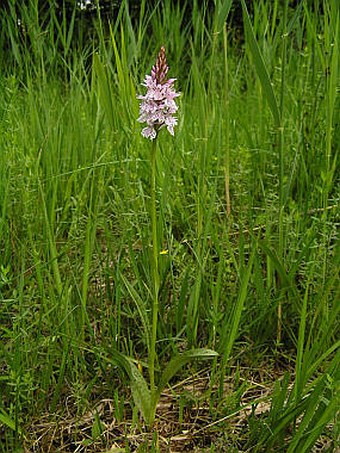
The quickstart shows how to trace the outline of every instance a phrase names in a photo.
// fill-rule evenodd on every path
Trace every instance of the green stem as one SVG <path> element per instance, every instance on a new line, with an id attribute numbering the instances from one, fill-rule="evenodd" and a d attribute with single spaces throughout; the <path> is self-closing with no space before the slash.
<path id="1" fill-rule="evenodd" d="M 279 250 L 279 256 L 283 261 L 284 251 L 284 219 L 285 207 L 284 184 L 284 110 L 285 76 L 286 57 L 287 45 L 287 22 L 288 0 L 285 0 L 284 6 L 283 25 L 283 33 L 282 56 L 281 79 L 280 108 L 280 116 L 279 139 L 279 181 L 279 217 L 278 221 L 279 225 L 279 242 L 278 246 Z M 277 344 L 281 344 L 282 332 L 282 303 L 280 299 L 278 306 L 277 319 L 278 319 L 277 326 Z M 281 282 L 278 283 L 281 287 Z"/>
<path id="2" fill-rule="evenodd" d="M 226 111 L 225 115 L 226 119 L 225 124 L 226 150 L 224 160 L 224 179 L 225 187 L 226 209 L 227 217 L 229 218 L 231 213 L 230 196 L 230 158 L 229 135 L 229 82 L 228 53 L 228 49 L 227 30 L 225 25 L 223 28 L 223 41 L 224 55 L 224 59 L 225 69 L 224 67 L 225 85 L 224 92 Z"/>
<path id="3" fill-rule="evenodd" d="M 150 345 L 149 362 L 150 389 L 152 394 L 155 390 L 155 380 L 154 376 L 155 372 L 156 346 L 157 332 L 159 301 L 159 287 L 160 285 L 158 257 L 158 248 L 157 225 L 156 202 L 156 154 L 157 144 L 156 139 L 152 142 L 151 159 L 151 204 L 150 208 L 152 232 L 152 266 L 153 288 L 152 324 L 151 340 Z"/>

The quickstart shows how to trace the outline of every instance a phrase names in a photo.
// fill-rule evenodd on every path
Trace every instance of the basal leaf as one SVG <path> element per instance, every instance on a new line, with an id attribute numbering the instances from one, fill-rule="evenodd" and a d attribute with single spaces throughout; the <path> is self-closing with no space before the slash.
<path id="1" fill-rule="evenodd" d="M 143 376 L 136 366 L 130 361 L 130 371 L 131 389 L 135 404 L 140 410 L 145 421 L 150 425 L 150 418 L 154 412 L 151 409 L 151 398 L 150 391 L 146 382 Z"/>
<path id="2" fill-rule="evenodd" d="M 128 376 L 130 380 L 131 389 L 133 398 L 136 405 L 140 411 L 145 421 L 149 424 L 149 420 L 151 415 L 151 400 L 150 391 L 146 382 L 143 376 L 131 359 L 125 356 L 118 351 L 114 351 L 113 360 L 125 371 Z"/>
<path id="3" fill-rule="evenodd" d="M 195 349 L 189 350 L 171 359 L 169 363 L 162 374 L 159 384 L 157 394 L 158 392 L 158 396 L 171 379 L 181 368 L 194 359 L 206 360 L 207 359 L 212 359 L 219 355 L 218 353 L 210 349 L 201 348 L 199 349 Z"/>

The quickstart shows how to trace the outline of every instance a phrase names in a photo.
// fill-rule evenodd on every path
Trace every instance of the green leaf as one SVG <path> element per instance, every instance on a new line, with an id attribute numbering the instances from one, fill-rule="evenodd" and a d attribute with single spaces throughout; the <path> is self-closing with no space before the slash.
<path id="1" fill-rule="evenodd" d="M 289 380 L 290 376 L 288 372 L 286 372 L 282 380 L 277 380 L 275 384 L 274 389 L 272 396 L 271 406 L 270 413 L 269 417 L 271 421 L 271 423 L 275 423 L 280 417 L 284 411 L 286 401 L 288 400 L 289 388 Z"/>
<path id="2" fill-rule="evenodd" d="M 151 394 L 147 383 L 143 376 L 131 359 L 115 350 L 112 357 L 112 361 L 125 371 L 130 380 L 131 390 L 134 401 L 141 413 L 146 423 L 150 426 L 152 425 L 155 415 L 156 408 L 161 392 L 175 374 L 185 365 L 193 359 L 201 359 L 199 360 L 211 359 L 219 355 L 218 353 L 209 349 L 200 348 L 187 351 L 173 358 L 166 367 L 161 377 L 159 385 L 156 391 Z"/>
<path id="3" fill-rule="evenodd" d="M 232 0 L 220 0 L 217 5 L 216 9 L 217 9 L 216 24 L 215 33 L 220 33 L 221 32 L 229 14 L 232 3 Z"/>
<path id="4" fill-rule="evenodd" d="M 18 431 L 20 434 L 21 432 L 20 428 L 16 427 L 15 421 L 2 409 L 0 409 L 0 423 L 4 424 L 6 426 L 14 431 Z"/>
<path id="5" fill-rule="evenodd" d="M 145 421 L 150 425 L 150 417 L 152 417 L 151 404 L 151 398 L 150 391 L 146 382 L 140 371 L 138 369 L 131 361 L 130 363 L 130 371 L 131 389 L 135 404 L 140 410 Z"/>
<path id="6" fill-rule="evenodd" d="M 131 390 L 134 401 L 136 405 L 140 411 L 145 421 L 149 424 L 152 417 L 151 404 L 151 398 L 150 391 L 148 385 L 143 376 L 131 359 L 125 356 L 118 351 L 114 350 L 113 361 L 125 371 L 128 376 L 130 380 Z"/>
<path id="7" fill-rule="evenodd" d="M 157 395 L 159 396 L 164 388 L 169 382 L 174 375 L 184 366 L 191 361 L 195 359 L 205 360 L 208 359 L 212 359 L 218 356 L 218 353 L 210 349 L 201 348 L 199 349 L 195 349 L 189 350 L 171 359 L 161 376 L 157 391 Z"/>
<path id="8" fill-rule="evenodd" d="M 244 26 L 247 33 L 248 38 L 248 42 L 254 61 L 255 67 L 263 89 L 263 92 L 267 100 L 277 127 L 280 127 L 281 121 L 278 105 L 266 66 L 255 36 L 254 32 L 249 16 L 246 5 L 244 0 L 241 0 L 244 16 Z"/>
<path id="9" fill-rule="evenodd" d="M 223 328 L 223 334 L 221 340 L 221 345 L 220 347 L 223 352 L 221 363 L 220 388 L 220 392 L 222 391 L 227 364 L 229 360 L 231 352 L 238 334 L 244 305 L 248 294 L 248 286 L 252 271 L 255 253 L 256 248 L 254 248 L 248 263 L 247 268 L 241 270 L 241 282 L 236 303 L 235 303 L 233 312 L 231 317 L 226 319 Z"/>
<path id="10" fill-rule="evenodd" d="M 150 327 L 147 310 L 146 305 L 142 298 L 140 297 L 138 293 L 131 284 L 125 277 L 123 274 L 119 274 L 130 295 L 135 304 L 142 323 L 143 325 L 148 351 L 150 351 Z"/>
<path id="11" fill-rule="evenodd" d="M 100 59 L 99 55 L 95 53 L 93 56 L 93 79 L 97 81 L 97 86 L 99 97 L 99 101 L 103 108 L 112 128 L 115 129 L 115 114 L 113 106 L 112 90 L 110 81 L 109 81 L 106 68 Z"/>
<path id="12" fill-rule="evenodd" d="M 336 416 L 338 409 L 340 400 L 338 394 L 337 384 L 332 379 L 326 372 L 321 378 L 311 393 L 306 396 L 306 410 L 304 411 L 302 419 L 289 445 L 287 453 L 300 452 L 308 452 L 315 443 L 317 439 L 325 428 Z M 339 360 L 339 354 L 333 358 L 337 368 Z"/>
<path id="13" fill-rule="evenodd" d="M 258 244 L 260 247 L 270 259 L 278 274 L 280 278 L 282 287 L 286 288 L 296 300 L 299 298 L 299 292 L 294 281 L 294 276 L 286 272 L 285 267 L 283 263 L 279 258 L 275 249 L 270 246 L 267 242 L 263 240 L 258 240 Z"/>
<path id="14" fill-rule="evenodd" d="M 94 420 L 91 431 L 92 439 L 95 440 L 99 439 L 102 434 L 104 430 L 104 426 L 101 421 L 98 413 L 96 413 L 94 417 Z"/>

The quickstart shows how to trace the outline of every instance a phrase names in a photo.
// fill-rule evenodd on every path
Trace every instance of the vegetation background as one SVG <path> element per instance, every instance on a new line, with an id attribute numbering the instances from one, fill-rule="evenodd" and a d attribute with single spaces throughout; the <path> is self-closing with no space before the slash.
<path id="1" fill-rule="evenodd" d="M 339 434 L 339 214 L 339 4 L 337 0 L 180 1 L 100 1 L 96 2 L 8 0 L 0 6 L 0 384 L 0 452 L 208 451 L 214 452 L 281 452 L 337 451 Z M 192 362 L 174 376 L 160 398 L 154 428 L 147 428 L 130 393 L 130 381 L 117 361 L 118 353 L 126 355 L 147 377 L 152 278 L 150 259 L 149 172 L 150 143 L 140 135 L 137 94 L 143 92 L 142 81 L 151 68 L 161 45 L 165 45 L 171 72 L 181 93 L 178 125 L 174 138 L 161 132 L 157 152 L 157 201 L 161 279 L 156 376 L 173 355 L 202 346 L 219 353 L 212 362 Z"/>

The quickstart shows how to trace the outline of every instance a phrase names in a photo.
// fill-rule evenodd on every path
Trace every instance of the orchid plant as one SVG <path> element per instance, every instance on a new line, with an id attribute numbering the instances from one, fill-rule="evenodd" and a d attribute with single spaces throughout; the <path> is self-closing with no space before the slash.
<path id="1" fill-rule="evenodd" d="M 140 114 L 138 121 L 147 125 L 142 129 L 142 136 L 151 140 L 150 168 L 151 166 L 150 185 L 151 194 L 150 201 L 152 260 L 152 271 L 153 287 L 150 291 L 152 295 L 151 328 L 147 329 L 148 341 L 148 366 L 150 386 L 147 382 L 138 367 L 134 364 L 133 360 L 116 351 L 114 361 L 126 371 L 130 379 L 132 393 L 135 403 L 139 409 L 147 425 L 151 427 L 154 422 L 157 404 L 162 391 L 172 378 L 185 364 L 194 359 L 210 359 L 218 356 L 215 351 L 208 349 L 191 349 L 172 358 L 161 374 L 157 386 L 155 382 L 155 373 L 157 330 L 159 313 L 159 293 L 160 285 L 159 258 L 160 253 L 157 230 L 156 187 L 157 162 L 156 155 L 158 135 L 161 129 L 166 128 L 170 134 L 174 136 L 174 128 L 177 124 L 177 118 L 173 115 L 179 110 L 175 100 L 180 94 L 174 88 L 175 78 L 166 78 L 169 70 L 166 58 L 165 48 L 161 47 L 156 62 L 151 71 L 151 75 L 146 75 L 143 85 L 147 88 L 146 94 L 136 96 L 140 101 Z M 127 282 L 128 289 L 133 291 Z"/>

